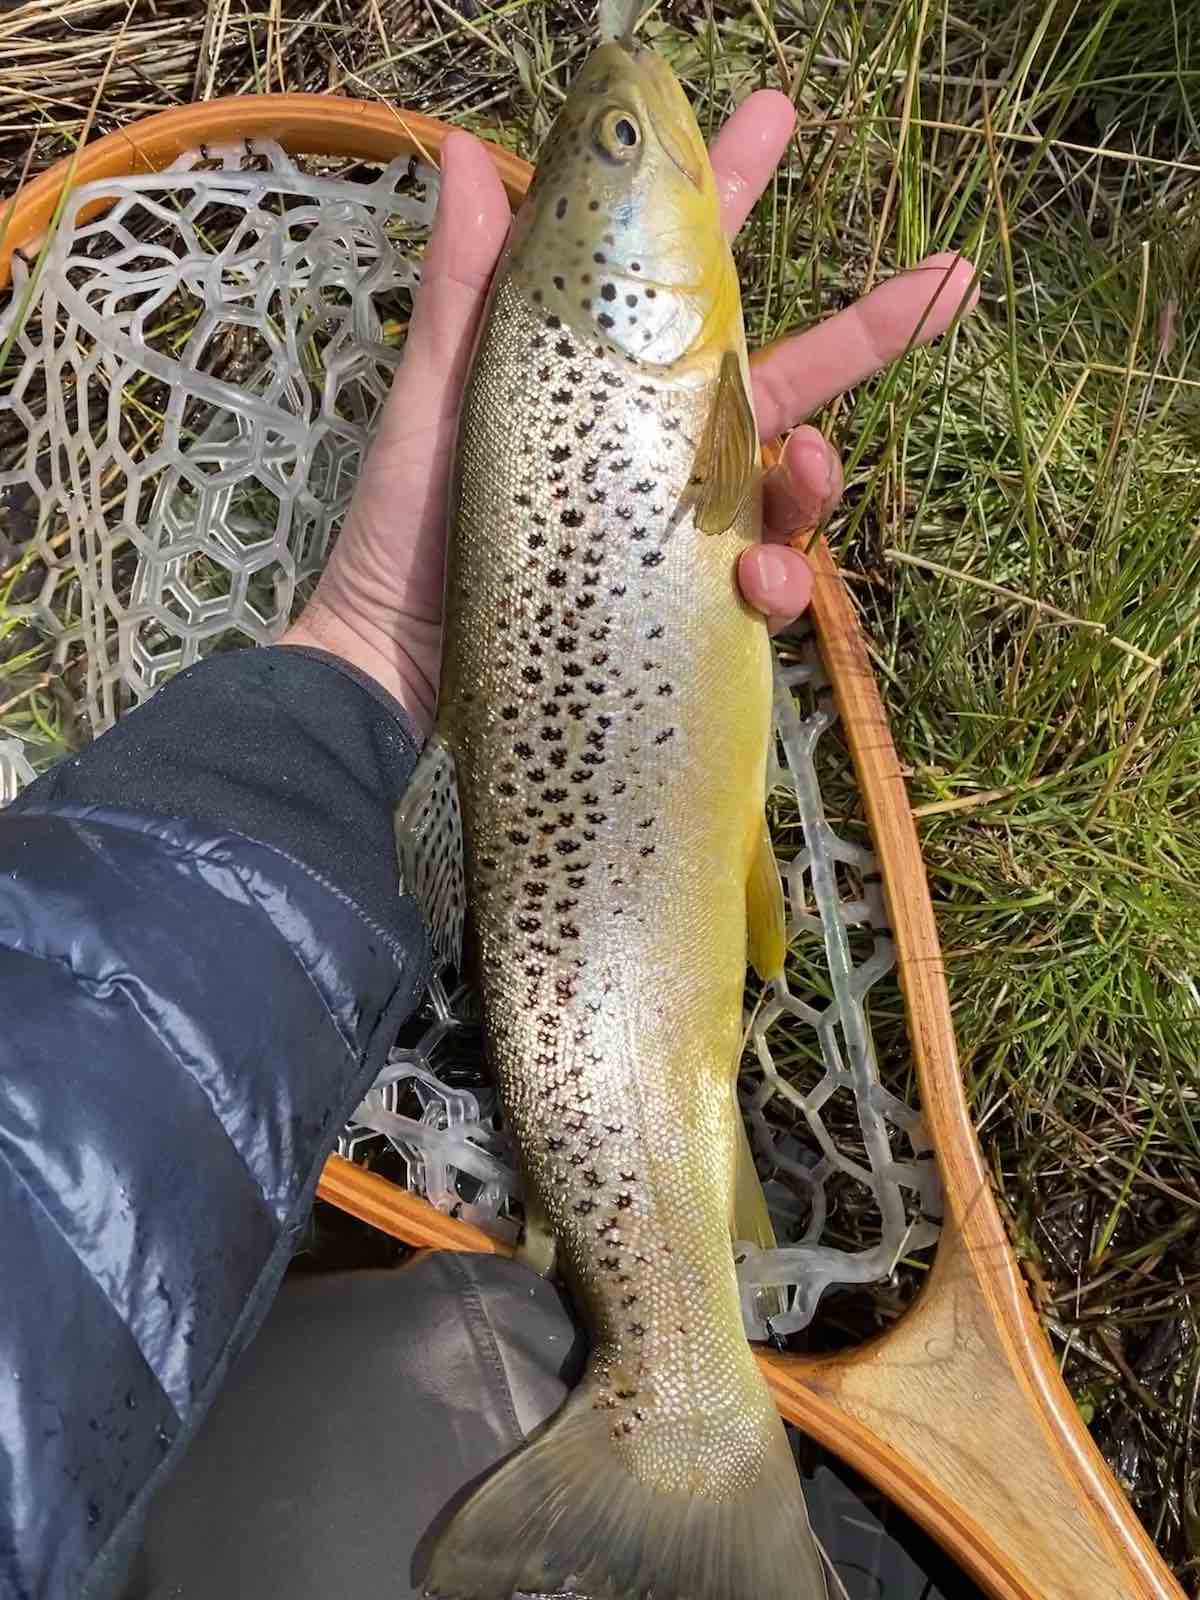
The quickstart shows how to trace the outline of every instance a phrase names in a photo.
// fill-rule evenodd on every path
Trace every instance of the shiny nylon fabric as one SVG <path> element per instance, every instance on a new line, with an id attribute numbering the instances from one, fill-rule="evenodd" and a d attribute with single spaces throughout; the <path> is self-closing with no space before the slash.
<path id="1" fill-rule="evenodd" d="M 427 953 L 414 907 L 398 899 L 392 924 L 383 926 L 313 868 L 276 847 L 176 820 L 100 807 L 39 809 L 24 802 L 0 824 L 0 1505 L 0 1595 L 5 1600 L 63 1600 L 111 1593 L 134 1541 L 147 1497 L 181 1452 L 235 1355 L 264 1316 L 311 1202 L 317 1175 L 342 1121 L 373 1076 L 422 984 Z M 35 1317 L 22 1288 L 39 1296 Z"/>

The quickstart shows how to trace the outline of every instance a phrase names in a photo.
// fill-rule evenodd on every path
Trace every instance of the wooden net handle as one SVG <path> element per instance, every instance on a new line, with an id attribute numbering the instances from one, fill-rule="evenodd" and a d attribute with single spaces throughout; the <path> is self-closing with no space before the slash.
<path id="1" fill-rule="evenodd" d="M 852 1351 L 821 1359 L 757 1352 L 782 1413 L 872 1481 L 931 1535 L 992 1600 L 1182 1600 L 1182 1594 L 1104 1463 L 1061 1379 L 1028 1299 L 995 1204 L 963 1093 L 938 936 L 908 797 L 857 619 L 829 552 L 821 540 L 808 552 L 816 575 L 811 617 L 835 692 L 887 897 L 924 1115 L 941 1168 L 946 1198 L 946 1224 L 927 1283 L 913 1307 L 884 1335 Z M 189 149 L 241 139 L 271 139 L 290 152 L 385 161 L 412 154 L 436 162 L 449 127 L 421 115 L 335 96 L 298 94 L 225 99 L 167 111 L 106 136 L 26 185 L 0 215 L 0 288 L 8 282 L 13 252 L 36 253 L 65 185 L 161 169 Z M 332 1157 L 317 1188 L 321 1197 L 412 1245 L 504 1252 L 489 1236 L 338 1157 Z M 496 146 L 489 147 L 512 204 L 523 196 L 533 172 L 527 164 Z"/>

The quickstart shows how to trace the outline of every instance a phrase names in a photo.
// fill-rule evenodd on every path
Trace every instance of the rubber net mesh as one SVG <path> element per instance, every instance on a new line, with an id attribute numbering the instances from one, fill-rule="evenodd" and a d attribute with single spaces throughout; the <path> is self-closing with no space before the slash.
<path id="1" fill-rule="evenodd" d="M 84 663 L 78 690 L 85 732 L 96 733 L 203 654 L 277 639 L 326 560 L 401 349 L 437 193 L 436 173 L 403 160 L 382 169 L 296 162 L 273 144 L 258 141 L 185 154 L 167 172 L 90 184 L 74 192 L 39 269 L 18 261 L 0 340 L 15 329 L 7 383 L 0 392 L 0 507 L 24 533 L 8 575 L 5 615 L 48 642 L 56 665 Z M 823 751 L 845 766 L 820 657 L 810 639 L 782 648 L 777 675 L 777 838 L 789 905 L 789 980 L 754 1000 L 740 1091 L 781 1246 L 765 1253 L 736 1243 L 747 1331 L 758 1338 L 805 1328 L 827 1287 L 886 1279 L 901 1259 L 934 1243 L 940 1206 L 937 1173 L 917 1113 L 881 1085 L 868 1016 L 871 993 L 894 967 L 881 890 L 870 852 L 830 826 L 818 779 Z M 472 995 L 447 973 L 437 979 L 338 1143 L 342 1155 L 375 1167 L 440 1207 L 511 1239 L 521 1228 L 521 1178 L 484 1068 Z M 18 740 L 0 738 L 0 803 L 33 774 Z"/>

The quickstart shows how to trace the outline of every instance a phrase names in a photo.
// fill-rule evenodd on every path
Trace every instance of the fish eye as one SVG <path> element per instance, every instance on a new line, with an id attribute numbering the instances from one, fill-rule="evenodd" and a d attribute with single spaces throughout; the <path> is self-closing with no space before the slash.
<path id="1" fill-rule="evenodd" d="M 630 160 L 636 153 L 641 143 L 641 130 L 636 120 L 629 112 L 616 108 L 611 108 L 601 114 L 595 125 L 593 137 L 598 150 L 609 160 L 622 162 Z"/>

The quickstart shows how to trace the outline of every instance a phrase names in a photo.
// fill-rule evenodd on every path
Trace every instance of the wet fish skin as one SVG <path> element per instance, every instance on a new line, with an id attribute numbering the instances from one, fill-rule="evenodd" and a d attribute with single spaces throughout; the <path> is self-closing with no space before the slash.
<path id="1" fill-rule="evenodd" d="M 715 183 L 691 108 L 664 63 L 647 51 L 612 43 L 593 53 L 557 123 L 499 273 L 472 368 L 460 427 L 437 742 L 454 765 L 461 808 L 471 951 L 480 976 L 486 1042 L 530 1186 L 554 1230 L 561 1267 L 594 1336 L 588 1374 L 543 1438 L 485 1484 L 439 1541 L 429 1592 L 488 1600 L 579 1585 L 615 1600 L 811 1600 L 826 1593 L 783 1429 L 744 1336 L 730 1243 L 739 1134 L 735 1086 L 747 944 L 747 889 L 761 841 L 772 677 L 766 626 L 737 593 L 736 560 L 762 527 L 756 469 L 736 493 L 713 482 L 737 469 L 737 454 L 712 425 L 744 430 L 748 379 L 736 275 L 720 226 Z"/>

